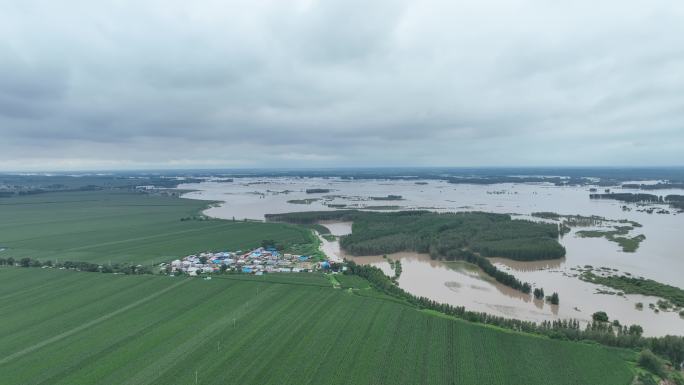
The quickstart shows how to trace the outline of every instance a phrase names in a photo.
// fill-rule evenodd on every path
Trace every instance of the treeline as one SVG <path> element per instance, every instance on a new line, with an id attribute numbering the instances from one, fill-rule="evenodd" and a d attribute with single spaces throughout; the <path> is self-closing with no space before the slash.
<path id="1" fill-rule="evenodd" d="M 558 220 L 562 217 L 560 214 L 553 212 L 534 212 L 530 214 L 532 217 L 536 217 L 544 219 L 557 220 Z"/>
<path id="2" fill-rule="evenodd" d="M 55 192 L 75 192 L 96 191 L 105 189 L 99 186 L 94 185 L 90 185 L 82 186 L 75 188 L 66 188 L 66 186 L 58 185 L 48 186 L 44 188 L 39 188 L 21 189 L 14 191 L 4 191 L 0 192 L 0 197 L 12 197 L 16 195 L 19 196 L 27 196 L 36 195 Z"/>
<path id="3" fill-rule="evenodd" d="M 529 283 L 521 281 L 511 274 L 505 272 L 498 269 L 486 258 L 476 254 L 468 250 L 454 250 L 442 258 L 450 261 L 459 260 L 474 264 L 481 268 L 486 274 L 494 278 L 497 282 L 527 294 L 531 293 L 531 286 Z"/>
<path id="4" fill-rule="evenodd" d="M 298 212 L 275 214 L 265 214 L 265 218 L 267 221 L 278 222 L 285 222 L 295 224 L 313 224 L 318 222 L 327 220 L 350 221 L 354 219 L 360 212 L 356 210 L 337 210 L 333 211 L 322 211 L 302 212 Z"/>
<path id="5" fill-rule="evenodd" d="M 670 206 L 673 208 L 675 208 L 684 211 L 684 202 L 670 202 Z"/>
<path id="6" fill-rule="evenodd" d="M 430 254 L 433 259 L 462 260 L 477 265 L 486 273 L 502 284 L 529 294 L 531 290 L 531 285 L 520 281 L 512 275 L 496 268 L 486 257 L 503 257 L 523 261 L 562 258 L 565 254 L 565 248 L 558 243 L 559 230 L 556 224 L 546 224 L 524 220 L 512 220 L 510 215 L 478 212 L 452 213 L 436 213 L 425 211 L 407 211 L 392 213 L 363 212 L 351 210 L 325 212 L 310 212 L 266 215 L 266 219 L 299 224 L 309 224 L 324 220 L 353 221 L 353 233 L 341 238 L 340 244 L 343 249 L 353 255 L 376 255 L 407 251 L 413 251 Z"/>
<path id="7" fill-rule="evenodd" d="M 681 210 L 684 210 L 684 195 L 668 195 L 665 198 L 665 199 L 673 209 L 674 208 Z"/>
<path id="8" fill-rule="evenodd" d="M 668 204 L 672 207 L 677 209 L 684 210 L 684 195 L 674 195 L 660 196 L 652 194 L 618 193 L 610 193 L 608 194 L 590 194 L 590 199 L 609 199 L 632 203 L 653 203 Z"/>
<path id="9" fill-rule="evenodd" d="M 590 199 L 608 199 L 631 203 L 663 203 L 664 201 L 663 197 L 657 195 L 641 193 L 609 193 L 605 194 L 590 194 Z"/>
<path id="10" fill-rule="evenodd" d="M 575 215 L 563 215 L 552 212 L 533 212 L 530 216 L 544 219 L 555 220 L 562 220 L 567 226 L 578 227 L 597 226 L 602 224 L 605 222 L 610 222 L 629 223 L 636 227 L 642 227 L 638 223 L 626 220 L 613 221 L 601 216 L 593 215 L 589 216 Z"/>
<path id="11" fill-rule="evenodd" d="M 324 193 L 328 193 L 332 190 L 328 189 L 316 188 L 310 188 L 312 189 L 307 189 L 305 190 L 307 194 L 313 194 Z"/>
<path id="12" fill-rule="evenodd" d="M 370 200 L 383 201 L 390 201 L 403 200 L 403 199 L 401 195 L 390 195 L 392 194 L 385 196 L 372 196 L 371 195 Z"/>
<path id="13" fill-rule="evenodd" d="M 543 335 L 556 339 L 575 341 L 594 341 L 607 346 L 638 349 L 648 348 L 655 353 L 670 360 L 676 369 L 680 369 L 684 363 L 684 336 L 646 337 L 642 336 L 643 329 L 638 325 L 621 325 L 617 322 L 610 323 L 604 322 L 590 322 L 583 330 L 578 320 L 573 319 L 567 320 L 545 321 L 538 324 L 534 322 L 496 316 L 481 312 L 468 311 L 462 306 L 455 306 L 438 302 L 428 298 L 415 296 L 405 291 L 396 285 L 377 267 L 366 265 L 360 265 L 349 260 L 345 273 L 359 276 L 368 280 L 372 287 L 383 293 L 422 309 L 427 309 L 472 322 L 492 325 L 518 331 Z"/>
<path id="14" fill-rule="evenodd" d="M 186 176 L 182 177 L 157 175 L 149 175 L 132 172 L 127 174 L 97 175 L 88 175 L 72 176 L 63 174 L 51 175 L 0 175 L 0 185 L 5 185 L 0 193 L 0 198 L 9 198 L 17 196 L 28 196 L 51 193 L 57 193 L 93 191 L 113 189 L 128 190 L 136 190 L 136 186 L 147 185 L 154 186 L 158 188 L 175 188 L 182 183 L 199 183 L 206 179 Z"/>
<path id="15" fill-rule="evenodd" d="M 484 176 L 480 177 L 451 177 L 446 179 L 449 183 L 456 184 L 469 184 L 486 185 L 506 183 L 550 183 L 559 186 L 582 186 L 595 183 L 591 179 L 584 177 L 567 177 L 545 176 Z"/>
<path id="16" fill-rule="evenodd" d="M 153 274 L 152 269 L 148 266 L 123 263 L 106 264 L 100 265 L 87 262 L 76 262 L 72 261 L 54 262 L 50 260 L 42 261 L 28 257 L 17 259 L 10 257 L 8 258 L 0 258 L 0 266 L 17 266 L 26 268 L 31 267 L 45 267 L 71 269 L 79 271 L 107 273 L 115 273 L 132 275 L 137 274 Z"/>
<path id="17" fill-rule="evenodd" d="M 628 184 L 622 184 L 622 188 L 627 188 L 647 190 L 675 189 L 684 189 L 684 183 L 667 183 L 645 184 L 632 184 L 626 183 Z"/>
<path id="18" fill-rule="evenodd" d="M 671 195 L 663 196 L 651 194 L 639 193 L 610 193 L 606 194 L 590 194 L 590 199 L 609 199 L 632 203 L 667 203 L 684 202 L 684 195 Z"/>

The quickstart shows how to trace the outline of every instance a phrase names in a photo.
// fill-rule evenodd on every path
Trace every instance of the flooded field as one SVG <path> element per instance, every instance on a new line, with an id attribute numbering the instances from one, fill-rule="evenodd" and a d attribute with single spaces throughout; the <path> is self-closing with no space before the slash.
<path id="1" fill-rule="evenodd" d="M 190 198 L 225 202 L 205 211 L 207 215 L 228 219 L 264 219 L 264 214 L 298 211 L 332 210 L 336 208 L 372 209 L 385 211 L 422 209 L 442 212 L 451 211 L 482 211 L 517 214 L 526 219 L 533 212 L 547 211 L 563 214 L 598 215 L 610 219 L 629 219 L 643 225 L 629 235 L 644 234 L 646 238 L 635 253 L 624 253 L 617 244 L 602 238 L 582 238 L 575 235 L 576 229 L 563 237 L 561 242 L 567 249 L 566 259 L 536 262 L 519 262 L 503 259 L 492 259 L 497 266 L 538 287 L 543 287 L 547 294 L 557 291 L 561 300 L 559 306 L 552 306 L 499 284 L 471 265 L 458 262 L 432 261 L 429 256 L 413 253 L 398 253 L 387 257 L 401 260 L 403 271 L 398 281 L 400 286 L 409 292 L 478 311 L 533 321 L 573 317 L 587 322 L 595 311 L 602 310 L 623 323 L 643 325 L 646 335 L 684 334 L 684 320 L 675 312 L 655 312 L 647 306 L 658 298 L 636 295 L 597 294 L 599 290 L 613 292 L 614 290 L 581 281 L 575 268 L 588 265 L 615 269 L 684 288 L 684 257 L 682 251 L 684 228 L 684 215 L 640 213 L 633 204 L 630 211 L 624 211 L 621 202 L 589 199 L 589 187 L 562 187 L 534 184 L 458 185 L 440 181 L 355 181 L 315 178 L 244 178 L 229 182 L 216 181 L 184 185 L 179 188 L 197 190 L 183 196 Z M 389 263 L 381 256 L 353 257 L 356 262 L 376 265 L 392 275 Z M 335 236 L 351 232 L 351 223 L 324 223 Z M 324 241 L 322 247 L 325 254 L 351 258 L 340 251 L 338 242 Z M 659 195 L 682 194 L 681 190 L 662 190 Z M 636 308 L 638 301 L 644 304 L 643 311 Z M 313 192 L 309 189 L 330 190 L 323 192 Z"/>

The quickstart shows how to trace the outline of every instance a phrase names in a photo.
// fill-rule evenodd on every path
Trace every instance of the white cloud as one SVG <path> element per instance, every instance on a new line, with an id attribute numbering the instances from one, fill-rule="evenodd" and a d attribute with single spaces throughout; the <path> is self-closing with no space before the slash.
<path id="1" fill-rule="evenodd" d="M 264 1 L 0 1 L 0 170 L 26 167 L 63 168 L 295 166 L 426 165 L 461 166 L 484 165 L 630 165 L 682 164 L 684 149 L 684 49 L 680 41 L 684 33 L 684 2 L 658 0 L 647 2 L 607 0 L 599 3 L 583 0 L 546 3 L 537 0 L 427 1 L 414 2 L 390 0 Z M 253 156 L 265 148 L 268 155 Z"/>

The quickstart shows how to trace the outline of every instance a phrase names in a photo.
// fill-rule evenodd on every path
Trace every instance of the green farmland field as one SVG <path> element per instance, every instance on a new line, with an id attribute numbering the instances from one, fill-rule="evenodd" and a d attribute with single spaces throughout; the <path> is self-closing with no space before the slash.
<path id="1" fill-rule="evenodd" d="M 370 296 L 360 296 L 349 290 L 334 289 L 326 277 L 317 275 L 223 276 L 208 280 L 159 276 L 131 276 L 32 268 L 0 268 L 0 381 L 1 385 L 66 384 L 317 384 L 481 384 L 628 385 L 633 377 L 629 366 L 613 351 L 602 347 L 529 336 L 435 316 L 398 303 Z"/>
<path id="2" fill-rule="evenodd" d="M 167 197 L 154 196 L 122 191 L 92 191 L 87 192 L 52 193 L 31 196 L 0 199 L 0 249 L 8 248 L 0 253 L 0 257 L 31 257 L 39 259 L 82 261 L 97 263 L 124 262 L 147 264 L 169 260 L 176 257 L 209 250 L 232 250 L 257 246 L 265 239 L 272 239 L 286 246 L 311 243 L 312 238 L 308 230 L 290 225 L 268 223 L 238 222 L 219 220 L 181 220 L 198 214 L 209 202 Z"/>

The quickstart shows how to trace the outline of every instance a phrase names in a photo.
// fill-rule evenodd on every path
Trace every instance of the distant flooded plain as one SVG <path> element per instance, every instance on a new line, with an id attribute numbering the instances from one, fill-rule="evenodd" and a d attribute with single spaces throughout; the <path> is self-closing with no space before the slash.
<path id="1" fill-rule="evenodd" d="M 589 199 L 589 187 L 560 187 L 542 184 L 463 185 L 431 180 L 421 181 L 348 180 L 315 178 L 240 178 L 232 182 L 214 181 L 183 185 L 178 188 L 196 190 L 183 197 L 225 202 L 205 211 L 206 215 L 227 219 L 264 219 L 264 214 L 303 211 L 333 210 L 337 208 L 366 209 L 385 211 L 424 209 L 438 212 L 479 211 L 514 214 L 527 219 L 531 213 L 544 211 L 562 214 L 596 215 L 611 219 L 627 219 L 643 224 L 629 235 L 644 234 L 646 239 L 635 253 L 624 253 L 618 245 L 602 238 L 580 238 L 575 235 L 576 228 L 560 240 L 568 252 L 563 260 L 520 262 L 499 258 L 491 259 L 497 266 L 538 287 L 544 288 L 547 295 L 558 291 L 561 300 L 559 306 L 552 306 L 497 283 L 474 266 L 460 262 L 433 261 L 429 256 L 415 253 L 398 253 L 387 256 L 402 262 L 402 273 L 398 281 L 400 286 L 411 293 L 477 311 L 532 321 L 572 318 L 587 322 L 593 312 L 601 310 L 624 324 L 640 324 L 648 335 L 684 334 L 684 319 L 676 312 L 654 312 L 648 305 L 657 302 L 658 298 L 630 294 L 622 296 L 597 293 L 616 290 L 580 281 L 576 268 L 587 265 L 609 268 L 684 288 L 684 256 L 682 252 L 684 228 L 684 214 L 650 214 L 636 210 L 624 211 L 621 202 Z M 325 253 L 381 267 L 389 276 L 394 274 L 387 260 L 381 256 L 352 257 L 343 253 L 338 242 L 323 241 L 322 249 Z M 340 236 L 351 232 L 352 223 L 324 223 L 334 235 Z M 658 195 L 683 194 L 681 190 L 663 190 Z M 401 200 L 387 200 L 388 195 L 401 195 Z M 307 189 L 331 190 L 326 192 L 306 193 Z M 638 301 L 644 304 L 643 311 L 636 308 Z"/>

